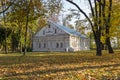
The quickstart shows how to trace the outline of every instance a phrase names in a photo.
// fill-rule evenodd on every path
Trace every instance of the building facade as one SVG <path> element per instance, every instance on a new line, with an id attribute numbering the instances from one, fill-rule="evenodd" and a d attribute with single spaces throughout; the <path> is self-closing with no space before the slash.
<path id="1" fill-rule="evenodd" d="M 66 52 L 70 51 L 74 51 L 89 50 L 90 48 L 89 41 L 89 37 L 88 39 L 85 35 L 81 34 L 78 32 L 74 30 L 69 28 L 53 22 L 52 21 L 48 21 L 48 25 L 44 27 L 34 35 L 33 40 L 33 51 L 66 51 Z"/>

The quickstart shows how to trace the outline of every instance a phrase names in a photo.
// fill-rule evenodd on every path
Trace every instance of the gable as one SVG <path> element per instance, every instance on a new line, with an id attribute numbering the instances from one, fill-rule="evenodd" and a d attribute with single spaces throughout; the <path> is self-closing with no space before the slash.
<path id="1" fill-rule="evenodd" d="M 53 35 L 57 35 L 66 34 L 76 36 L 83 38 L 87 38 L 86 35 L 81 34 L 81 33 L 69 28 L 65 26 L 63 26 L 59 24 L 55 23 L 51 21 L 48 21 L 48 25 L 44 27 L 34 35 L 37 36 L 42 36 Z"/>
<path id="2" fill-rule="evenodd" d="M 41 30 L 36 33 L 35 36 L 38 36 L 36 37 L 40 36 L 53 35 L 67 34 L 69 33 L 66 33 L 66 32 L 55 25 L 53 23 L 49 22 L 49 24 L 41 29 Z"/>
<path id="3" fill-rule="evenodd" d="M 48 22 L 50 22 L 55 25 L 57 25 L 55 26 L 62 30 L 68 34 L 76 36 L 83 38 L 87 38 L 87 36 L 83 34 L 81 34 L 81 33 L 76 31 L 73 29 L 71 29 L 68 27 L 55 23 L 51 21 Z"/>

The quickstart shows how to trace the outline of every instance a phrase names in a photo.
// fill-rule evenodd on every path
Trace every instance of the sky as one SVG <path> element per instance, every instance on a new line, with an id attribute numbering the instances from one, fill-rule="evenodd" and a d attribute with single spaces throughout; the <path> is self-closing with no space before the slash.
<path id="1" fill-rule="evenodd" d="M 63 10 L 66 12 L 62 12 L 61 15 L 62 15 L 60 23 L 63 24 L 62 21 L 62 20 L 66 15 L 70 13 L 71 12 L 67 9 L 74 9 L 78 10 L 74 5 L 70 3 L 65 0 L 62 0 L 63 6 Z M 80 5 L 79 6 L 86 14 L 87 12 L 87 14 L 89 17 L 90 9 L 87 3 L 87 0 L 72 0 L 76 3 Z M 70 20 L 70 24 L 72 24 L 75 28 L 75 23 L 74 23 L 76 19 L 74 18 L 73 17 L 71 22 Z M 83 14 L 80 14 L 80 19 L 82 20 L 86 19 L 85 18 Z M 86 32 L 87 34 L 87 31 Z"/>
<path id="2" fill-rule="evenodd" d="M 76 3 L 79 4 L 79 7 L 84 10 L 87 14 L 87 16 L 90 12 L 89 7 L 86 1 L 84 0 L 72 0 Z M 68 9 L 77 9 L 78 10 L 76 7 L 65 0 L 63 0 L 63 8 L 66 12 L 63 13 L 63 15 L 65 15 L 69 13 Z M 81 19 L 84 19 L 85 18 L 84 15 L 81 14 Z"/>

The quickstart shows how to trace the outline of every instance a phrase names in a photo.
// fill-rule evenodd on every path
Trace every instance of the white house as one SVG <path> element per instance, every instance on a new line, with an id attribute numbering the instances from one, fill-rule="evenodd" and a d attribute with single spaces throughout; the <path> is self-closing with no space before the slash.
<path id="1" fill-rule="evenodd" d="M 34 35 L 33 40 L 33 51 L 76 51 L 85 50 L 89 50 L 90 48 L 89 42 L 89 38 L 86 37 L 86 35 L 84 35 L 74 30 L 69 28 L 53 22 L 52 21 L 48 21 L 48 25 L 44 27 Z"/>

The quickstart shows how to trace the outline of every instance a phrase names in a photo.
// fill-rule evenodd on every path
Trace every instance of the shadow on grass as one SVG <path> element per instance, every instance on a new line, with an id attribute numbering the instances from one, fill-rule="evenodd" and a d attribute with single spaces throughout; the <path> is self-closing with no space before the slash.
<path id="1" fill-rule="evenodd" d="M 112 61 L 112 59 L 118 59 L 116 58 L 120 59 L 120 58 L 119 54 L 118 56 L 110 55 L 98 57 L 94 55 L 84 54 L 85 55 L 77 54 L 62 54 L 58 53 L 60 54 L 39 54 L 43 56 L 26 55 L 28 56 L 0 56 L 0 68 L 5 68 L 14 69 L 14 66 L 12 68 L 8 66 L 14 65 L 17 65 L 17 63 L 19 68 L 24 62 L 24 64 L 28 64 L 28 65 L 21 66 L 24 67 L 26 69 L 33 68 L 37 67 L 35 66 L 36 64 L 39 68 L 39 66 L 43 66 L 44 68 L 44 64 L 47 64 L 52 66 L 57 65 L 59 66 L 69 64 L 76 64 L 87 63 L 85 62 L 92 64 L 94 62 L 99 64 L 102 63 L 106 63 Z M 79 70 L 88 69 L 100 68 L 107 67 L 105 68 L 110 67 L 115 67 L 120 66 L 120 64 L 117 64 L 117 61 L 116 64 L 107 65 L 103 64 L 105 65 L 95 66 L 87 66 L 83 65 L 83 67 L 66 68 L 61 69 L 59 68 L 56 69 L 56 68 L 44 70 L 37 70 L 30 72 L 18 73 L 14 73 L 6 74 L 3 76 L 10 77 L 15 76 L 28 75 L 32 75 L 30 74 L 34 75 L 38 74 L 42 75 L 43 74 L 47 74 L 61 72 L 75 71 Z M 30 64 L 29 66 L 29 63 L 33 65 L 31 66 Z"/>
<path id="2" fill-rule="evenodd" d="M 98 62 L 109 62 L 116 57 L 111 57 L 113 56 L 109 57 L 105 56 L 103 60 L 103 57 L 92 56 L 86 55 L 87 56 L 83 55 L 79 55 L 75 54 L 77 55 L 71 54 L 73 55 L 53 55 L 39 56 L 4 56 L 0 57 L 0 66 L 5 65 L 20 64 L 25 63 L 23 64 L 32 63 L 36 63 L 43 62 L 41 63 L 52 64 L 50 65 L 55 64 L 63 64 L 61 65 L 68 64 L 73 64 L 78 63 L 76 64 L 80 63 L 78 64 L 86 62 L 91 63 L 96 62 L 100 63 Z"/>
<path id="3" fill-rule="evenodd" d="M 28 75 L 26 76 L 33 75 L 37 75 L 37 74 L 41 75 L 55 73 L 59 72 L 63 72 L 76 71 L 85 69 L 89 69 L 102 68 L 112 67 L 116 67 L 120 66 L 120 64 L 112 64 L 114 65 L 109 65 L 95 66 L 87 66 L 81 67 L 69 68 L 57 69 L 43 70 L 39 70 L 30 72 L 20 73 L 16 73 L 5 75 L 5 77 L 19 76 L 24 75 Z"/>

